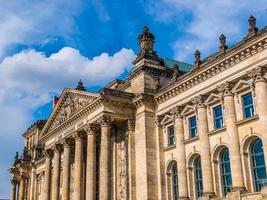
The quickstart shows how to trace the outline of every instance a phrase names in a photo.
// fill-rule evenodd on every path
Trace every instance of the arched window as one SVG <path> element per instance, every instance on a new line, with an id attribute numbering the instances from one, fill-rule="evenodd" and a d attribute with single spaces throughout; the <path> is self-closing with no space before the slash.
<path id="1" fill-rule="evenodd" d="M 203 188 L 202 175 L 201 160 L 199 155 L 196 159 L 195 157 L 194 166 L 195 182 L 195 190 L 196 196 L 197 198 L 202 196 L 203 192 Z"/>
<path id="2" fill-rule="evenodd" d="M 225 148 L 221 151 L 220 156 L 220 166 L 221 170 L 222 188 L 222 192 L 223 196 L 226 196 L 227 192 L 229 192 L 231 190 L 232 184 L 231 170 L 230 166 L 229 151 L 227 148 Z"/>
<path id="3" fill-rule="evenodd" d="M 172 188 L 173 200 L 178 200 L 179 196 L 178 183 L 178 177 L 177 168 L 177 164 L 175 164 L 177 163 L 173 164 L 171 171 L 172 181 Z"/>
<path id="4" fill-rule="evenodd" d="M 261 187 L 267 182 L 266 172 L 265 165 L 264 154 L 262 145 L 262 141 L 258 138 L 252 142 L 250 152 L 251 150 L 251 158 L 253 174 L 255 191 L 260 191 Z"/>

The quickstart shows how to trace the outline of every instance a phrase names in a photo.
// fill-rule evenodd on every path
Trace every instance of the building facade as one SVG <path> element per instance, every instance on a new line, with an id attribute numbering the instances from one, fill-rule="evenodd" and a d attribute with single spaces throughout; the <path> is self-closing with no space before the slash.
<path id="1" fill-rule="evenodd" d="M 230 48 L 227 47 L 225 35 L 219 37 L 219 51 L 202 60 L 199 51 L 195 51 L 195 65 L 160 58 L 153 48 L 155 37 L 146 26 L 138 39 L 140 49 L 131 72 L 125 80 L 114 80 L 98 93 L 91 93 L 85 90 L 81 81 L 75 89 L 64 89 L 48 120 L 38 121 L 24 133 L 25 147 L 22 156 L 16 155 L 14 163 L 10 170 L 12 177 L 11 200 L 96 200 L 126 199 L 135 200 L 217 199 L 246 200 L 267 199 L 266 187 L 267 137 L 267 27 L 259 31 L 256 26 L 256 20 L 252 15 L 249 19 L 249 31 L 242 41 Z"/>

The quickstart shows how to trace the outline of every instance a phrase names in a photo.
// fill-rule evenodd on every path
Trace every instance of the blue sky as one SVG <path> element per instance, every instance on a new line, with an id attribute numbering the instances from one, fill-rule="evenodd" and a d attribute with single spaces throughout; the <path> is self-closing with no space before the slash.
<path id="1" fill-rule="evenodd" d="M 0 8 L 0 154 L 0 199 L 9 197 L 10 190 L 9 183 L 10 177 L 7 171 L 11 164 L 16 151 L 21 151 L 23 147 L 23 140 L 21 135 L 31 123 L 40 118 L 47 118 L 51 110 L 51 104 L 52 96 L 60 94 L 64 87 L 75 87 L 78 80 L 82 79 L 87 88 L 91 91 L 96 91 L 117 77 L 123 78 L 132 67 L 131 63 L 139 49 L 137 42 L 137 37 L 140 33 L 144 25 L 148 25 L 150 29 L 156 36 L 155 49 L 161 57 L 173 58 L 192 63 L 194 50 L 199 49 L 203 58 L 218 50 L 219 43 L 218 38 L 220 34 L 224 33 L 230 46 L 239 41 L 247 34 L 248 26 L 247 18 L 252 14 L 257 18 L 257 25 L 260 29 L 267 25 L 267 0 L 227 0 L 221 1 L 217 0 L 211 1 L 206 0 L 198 1 L 160 0 L 138 0 L 134 1 L 124 0 L 116 0 L 112 1 L 104 0 L 77 0 L 73 1 L 63 0 L 24 1 L 20 0 L 13 1 L 7 0 L 2 0 Z"/>

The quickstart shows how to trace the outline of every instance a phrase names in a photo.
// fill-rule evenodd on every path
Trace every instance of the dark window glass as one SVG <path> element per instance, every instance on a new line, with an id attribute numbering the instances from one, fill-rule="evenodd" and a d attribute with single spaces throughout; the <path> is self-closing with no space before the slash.
<path id="1" fill-rule="evenodd" d="M 197 127 L 196 116 L 192 116 L 194 117 L 190 117 L 189 120 L 189 125 L 190 137 L 192 138 L 197 136 Z"/>
<path id="2" fill-rule="evenodd" d="M 168 142 L 168 146 L 174 145 L 175 143 L 175 141 L 174 128 L 175 127 L 171 126 L 167 128 Z"/>
<path id="3" fill-rule="evenodd" d="M 252 117 L 254 114 L 253 99 L 251 93 L 249 93 L 247 94 L 243 96 L 242 95 L 243 107 L 244 117 L 247 118 Z"/>
<path id="4" fill-rule="evenodd" d="M 253 173 L 255 190 L 255 191 L 259 192 L 263 185 L 265 185 L 267 182 L 266 172 L 265 165 L 264 154 L 262 145 L 262 141 L 259 139 L 257 139 L 252 143 L 251 148 L 251 156 Z"/>
<path id="5" fill-rule="evenodd" d="M 178 182 L 178 177 L 177 168 L 177 164 L 175 163 L 172 167 L 171 172 L 172 170 L 172 186 L 173 196 L 173 200 L 178 200 L 179 198 Z"/>
<path id="6" fill-rule="evenodd" d="M 223 126 L 223 117 L 222 108 L 220 104 L 219 106 L 217 106 L 213 108 L 214 118 L 215 127 L 216 129 L 224 127 Z"/>
<path id="7" fill-rule="evenodd" d="M 202 177 L 201 160 L 199 155 L 195 160 L 194 163 L 194 168 L 195 180 L 195 184 L 196 196 L 197 198 L 202 196 L 203 192 L 203 186 Z"/>
<path id="8" fill-rule="evenodd" d="M 227 192 L 229 192 L 230 191 L 232 187 L 232 183 L 231 170 L 230 165 L 229 152 L 227 148 L 223 150 L 222 151 L 220 155 L 220 165 L 221 171 L 222 185 L 223 189 L 222 187 L 223 196 L 226 196 Z"/>

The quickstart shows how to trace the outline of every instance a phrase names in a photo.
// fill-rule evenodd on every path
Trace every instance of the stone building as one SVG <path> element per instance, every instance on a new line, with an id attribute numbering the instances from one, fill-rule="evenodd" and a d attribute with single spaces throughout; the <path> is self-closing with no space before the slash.
<path id="1" fill-rule="evenodd" d="M 266 172 L 267 150 L 267 28 L 260 30 L 256 29 L 256 20 L 252 15 L 249 19 L 249 33 L 237 44 L 228 49 L 225 36 L 220 35 L 218 51 L 205 59 L 201 59 L 200 52 L 196 50 L 194 66 L 181 62 L 160 58 L 153 48 L 155 37 L 146 26 L 138 39 L 141 49 L 133 63 L 134 67 L 125 80 L 114 80 L 98 93 L 87 92 L 80 81 L 76 89 L 64 89 L 53 111 L 47 121 L 38 121 L 24 133 L 25 147 L 22 155 L 16 154 L 14 163 L 10 170 L 12 177 L 12 185 L 11 200 L 95 200 L 125 199 L 136 200 L 216 199 L 258 200 L 267 198 L 265 184 L 267 180 Z"/>

